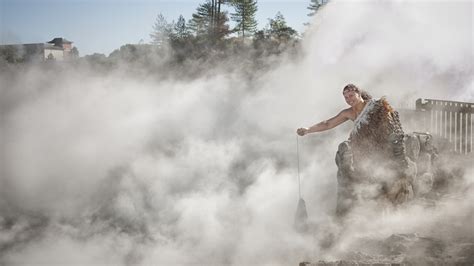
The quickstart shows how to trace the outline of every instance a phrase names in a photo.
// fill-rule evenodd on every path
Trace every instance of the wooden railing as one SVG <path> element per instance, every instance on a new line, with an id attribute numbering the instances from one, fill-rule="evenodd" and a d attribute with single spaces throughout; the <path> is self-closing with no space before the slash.
<path id="1" fill-rule="evenodd" d="M 474 103 L 460 102 L 439 100 L 427 99 L 423 100 L 419 98 L 416 102 L 416 111 L 421 115 L 420 126 L 426 131 L 434 135 L 445 139 L 452 143 L 453 151 L 463 154 L 471 153 L 473 150 L 473 123 Z"/>

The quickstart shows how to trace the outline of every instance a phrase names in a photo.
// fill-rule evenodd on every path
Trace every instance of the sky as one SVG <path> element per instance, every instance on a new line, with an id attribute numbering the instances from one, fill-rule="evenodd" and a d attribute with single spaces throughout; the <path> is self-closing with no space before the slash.
<path id="1" fill-rule="evenodd" d="M 169 22 L 178 18 L 181 13 L 188 21 L 199 5 L 205 0 L 179 0 L 175 1 L 155 0 L 120 0 L 116 1 L 106 0 L 0 0 L 0 44 L 29 43 L 39 43 L 49 41 L 56 37 L 62 37 L 72 41 L 79 51 L 81 56 L 96 53 L 103 53 L 107 55 L 124 44 L 144 42 L 150 42 L 149 34 L 152 30 L 152 26 L 158 14 L 162 13 Z M 264 28 L 268 22 L 268 18 L 273 18 L 279 10 L 286 18 L 288 25 L 301 33 L 305 28 L 304 23 L 309 22 L 308 11 L 309 0 L 284 1 L 278 0 L 259 0 L 257 13 L 258 29 Z"/>

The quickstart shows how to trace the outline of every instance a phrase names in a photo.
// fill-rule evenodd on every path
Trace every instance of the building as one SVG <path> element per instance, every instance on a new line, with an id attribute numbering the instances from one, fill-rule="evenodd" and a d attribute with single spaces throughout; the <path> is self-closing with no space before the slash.
<path id="1" fill-rule="evenodd" d="M 64 38 L 55 38 L 49 42 L 43 43 L 21 44 L 4 45 L 0 45 L 0 57 L 7 61 L 12 63 L 17 62 L 46 61 L 50 60 L 61 61 L 68 61 L 72 59 L 75 55 L 73 47 L 71 42 Z"/>

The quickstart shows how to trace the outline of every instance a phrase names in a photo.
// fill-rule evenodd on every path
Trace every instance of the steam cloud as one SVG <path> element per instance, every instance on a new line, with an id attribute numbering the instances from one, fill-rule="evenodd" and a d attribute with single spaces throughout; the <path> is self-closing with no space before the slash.
<path id="1" fill-rule="evenodd" d="M 53 71 L 36 66 L 2 70 L 0 88 L 1 139 L 0 220 L 0 265 L 32 264 L 191 265 L 292 265 L 321 256 L 320 243 L 325 231 L 331 230 L 336 193 L 334 154 L 338 143 L 347 138 L 350 125 L 302 139 L 301 148 L 302 193 L 311 219 L 320 228 L 315 235 L 299 235 L 292 228 L 298 195 L 295 146 L 295 129 L 330 117 L 345 107 L 341 92 L 344 84 L 353 83 L 367 90 L 375 97 L 386 95 L 395 106 L 407 106 L 420 97 L 474 102 L 472 2 L 374 1 L 355 2 L 331 1 L 312 22 L 303 42 L 305 57 L 297 62 L 289 61 L 249 82 L 243 75 L 221 73 L 188 81 L 158 81 L 150 77 L 144 79 L 118 72 L 99 76 L 84 69 Z M 441 238 L 455 237 L 449 232 L 474 234 L 467 225 L 473 214 L 473 169 L 466 169 L 466 181 L 471 197 L 448 199 L 439 208 L 427 210 L 418 206 L 409 207 L 380 217 L 364 208 L 345 233 L 336 249 L 325 255 L 330 258 L 350 246 L 361 236 L 388 236 L 393 233 L 414 232 L 433 234 L 434 228 L 450 219 L 458 219 L 460 226 L 453 228 L 446 226 L 435 234 Z"/>

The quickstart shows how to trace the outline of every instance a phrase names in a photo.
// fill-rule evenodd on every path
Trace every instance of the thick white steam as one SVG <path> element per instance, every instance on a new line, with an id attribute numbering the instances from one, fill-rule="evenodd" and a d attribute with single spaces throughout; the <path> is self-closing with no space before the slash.
<path id="1" fill-rule="evenodd" d="M 448 199 L 442 207 L 428 210 L 416 206 L 388 213 L 383 216 L 362 208 L 351 227 L 341 228 L 332 222 L 336 195 L 336 169 L 334 158 L 338 144 L 347 138 L 352 125 L 346 125 L 331 131 L 300 139 L 302 188 L 311 221 L 319 229 L 305 236 L 292 230 L 298 194 L 295 129 L 329 118 L 346 107 L 341 92 L 344 85 L 354 83 L 378 98 L 384 95 L 396 106 L 413 106 L 416 98 L 434 98 L 474 102 L 473 73 L 473 10 L 471 1 L 354 1 L 332 1 L 319 12 L 305 34 L 302 60 L 284 60 L 282 65 L 249 81 L 242 75 L 221 73 L 188 81 L 160 81 L 117 72 L 97 76 L 81 68 L 51 71 L 45 66 L 34 66 L 3 71 L 0 75 L 1 168 L 0 191 L 0 264 L 94 264 L 127 265 L 293 265 L 322 256 L 321 243 L 329 231 L 344 232 L 339 245 L 324 255 L 330 259 L 352 245 L 357 238 L 367 236 L 386 237 L 393 233 L 418 232 L 427 234 L 449 217 L 457 217 L 464 221 L 474 199 Z M 465 174 L 468 185 L 473 183 L 473 171 L 468 169 Z M 456 232 L 466 232 L 461 225 Z M 440 232 L 437 237 L 448 237 Z"/>

